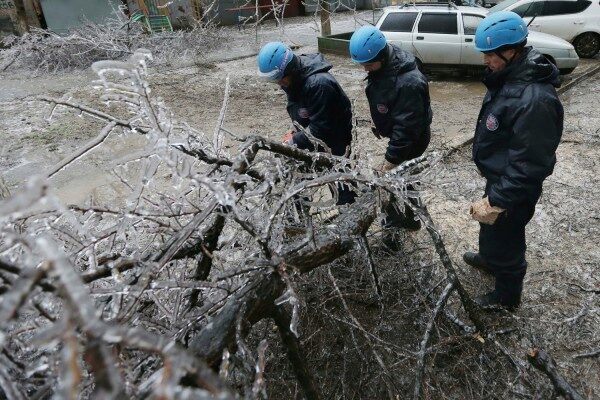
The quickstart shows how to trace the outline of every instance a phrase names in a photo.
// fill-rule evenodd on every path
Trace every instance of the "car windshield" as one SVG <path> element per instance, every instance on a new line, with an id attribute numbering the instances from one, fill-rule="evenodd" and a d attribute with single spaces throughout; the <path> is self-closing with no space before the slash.
<path id="1" fill-rule="evenodd" d="M 378 26 L 380 23 L 388 14 L 386 14 L 385 12 L 381 15 L 380 16 L 377 21 L 374 25 L 374 26 Z"/>
<path id="2" fill-rule="evenodd" d="M 504 1 L 503 1 L 490 8 L 489 11 L 491 13 L 503 10 L 520 0 L 506 0 Z"/>

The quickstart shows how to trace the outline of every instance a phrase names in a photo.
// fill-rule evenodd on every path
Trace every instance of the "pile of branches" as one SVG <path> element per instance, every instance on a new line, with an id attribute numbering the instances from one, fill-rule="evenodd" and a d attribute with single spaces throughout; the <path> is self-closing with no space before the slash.
<path id="1" fill-rule="evenodd" d="M 510 361 L 515 359 L 496 339 L 499 333 L 490 328 L 458 279 L 449 256 L 426 208 L 408 200 L 417 194 L 406 188 L 417 186 L 431 170 L 431 156 L 412 160 L 384 174 L 375 171 L 370 160 L 359 155 L 333 156 L 324 144 L 306 133 L 322 152 L 308 152 L 257 136 L 240 136 L 223 128 L 230 90 L 227 81 L 222 109 L 213 135 L 207 135 L 179 121 L 160 99 L 150 95 L 146 66 L 152 54 L 139 50 L 127 61 L 102 61 L 92 65 L 102 82 L 104 101 L 127 113 L 127 119 L 66 100 L 43 98 L 53 110 L 64 106 L 106 122 L 98 136 L 0 204 L 0 394 L 10 399 L 61 397 L 66 398 L 265 398 L 270 345 L 283 347 L 296 381 L 307 399 L 324 398 L 299 338 L 301 300 L 297 288 L 303 276 L 350 254 L 362 260 L 371 292 L 380 306 L 386 295 L 368 238 L 381 207 L 394 195 L 397 208 L 412 207 L 426 227 L 440 270 L 435 275 L 432 264 L 422 283 L 429 306 L 417 351 L 410 351 L 413 369 L 404 376 L 394 376 L 380 348 L 390 346 L 364 328 L 350 309 L 330 268 L 327 273 L 336 297 L 340 298 L 349 321 L 360 332 L 383 378 L 383 396 L 394 400 L 407 391 L 399 380 L 407 380 L 416 400 L 424 395 L 432 338 L 442 335 L 435 321 L 443 314 L 460 332 L 457 339 L 497 345 Z M 144 149 L 115 161 L 112 172 L 129 190 L 129 197 L 105 205 L 63 205 L 52 194 L 52 178 L 113 137 L 140 134 L 147 140 Z M 541 349 L 530 356 L 553 379 L 560 394 L 579 396 L 560 375 L 552 359 Z M 350 184 L 359 196 L 353 205 L 335 206 L 337 186 Z M 273 344 L 271 334 L 257 335 L 257 327 L 269 320 L 277 327 L 280 342 Z M 454 293 L 454 313 L 445 309 Z M 321 195 L 330 190 L 333 198 Z"/>
<path id="2" fill-rule="evenodd" d="M 88 68 L 93 62 L 109 59 L 118 60 L 127 60 L 139 47 L 151 50 L 158 64 L 192 61 L 201 54 L 209 51 L 226 41 L 226 32 L 217 30 L 212 21 L 195 21 L 188 30 L 167 31 L 149 34 L 142 23 L 130 21 L 123 12 L 117 11 L 101 24 L 88 21 L 62 35 L 49 30 L 35 28 L 21 36 L 7 36 L 3 41 L 4 49 L 0 50 L 0 71 L 15 69 L 27 69 L 46 73 L 67 70 Z"/>

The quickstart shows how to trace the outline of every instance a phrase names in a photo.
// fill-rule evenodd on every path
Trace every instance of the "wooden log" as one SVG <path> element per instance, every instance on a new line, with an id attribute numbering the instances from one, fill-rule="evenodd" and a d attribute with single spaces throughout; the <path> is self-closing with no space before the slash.
<path id="1" fill-rule="evenodd" d="M 242 318 L 248 322 L 248 326 L 251 326 L 260 320 L 272 314 L 275 299 L 280 296 L 285 286 L 277 273 L 271 273 L 266 275 L 259 275 L 237 294 L 228 300 L 220 313 L 195 337 L 190 342 L 189 348 L 194 355 L 204 360 L 215 369 L 219 366 L 224 348 L 228 348 L 231 353 L 236 351 L 236 323 L 240 312 L 245 312 Z"/>
<path id="2" fill-rule="evenodd" d="M 243 311 L 245 315 L 241 317 L 246 320 L 250 327 L 261 319 L 272 315 L 275 299 L 281 295 L 285 286 L 278 273 L 274 272 L 268 274 L 256 275 L 247 285 L 228 301 L 219 314 L 194 338 L 190 342 L 189 348 L 197 356 L 216 368 L 221 360 L 223 350 L 227 348 L 232 352 L 236 350 L 235 337 L 238 314 Z M 298 251 L 295 243 L 290 245 L 288 253 L 284 252 L 281 265 L 295 267 L 300 273 L 305 273 L 335 260 L 351 250 L 358 237 L 364 235 L 374 220 L 377 212 L 374 196 L 365 195 L 358 198 L 356 202 L 345 212 L 340 215 L 336 221 L 336 227 L 321 233 L 315 234 L 315 247 L 307 246 Z"/>

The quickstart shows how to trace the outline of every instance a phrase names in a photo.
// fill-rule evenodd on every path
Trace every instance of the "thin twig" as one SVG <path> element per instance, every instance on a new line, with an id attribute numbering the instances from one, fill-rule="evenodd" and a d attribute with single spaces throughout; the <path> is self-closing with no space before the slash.
<path id="1" fill-rule="evenodd" d="M 331 268 L 328 268 L 328 274 L 334 288 L 347 313 L 355 325 L 359 327 L 359 331 L 361 332 L 376 360 L 383 372 L 384 381 L 386 385 L 388 396 L 390 400 L 396 399 L 398 391 L 393 381 L 392 376 L 383 360 L 376 350 L 367 332 L 362 325 L 356 318 L 350 310 L 337 284 L 336 280 L 331 271 Z"/>
<path id="2" fill-rule="evenodd" d="M 420 349 L 417 358 L 417 362 L 414 388 L 413 395 L 413 399 L 418 400 L 421 398 L 421 390 L 423 383 L 425 364 L 425 359 L 429 342 L 435 323 L 435 321 L 442 310 L 455 287 L 455 282 L 449 282 L 442 292 L 434 308 L 434 310 L 423 335 L 420 345 Z"/>

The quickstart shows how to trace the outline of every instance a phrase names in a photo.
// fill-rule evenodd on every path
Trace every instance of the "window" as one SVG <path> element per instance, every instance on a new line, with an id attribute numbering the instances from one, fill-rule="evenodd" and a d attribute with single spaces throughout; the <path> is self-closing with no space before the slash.
<path id="1" fill-rule="evenodd" d="M 413 26 L 416 19 L 418 13 L 414 12 L 407 13 L 401 12 L 387 14 L 386 18 L 382 24 L 380 28 L 381 31 L 398 32 L 412 32 Z"/>
<path id="2" fill-rule="evenodd" d="M 503 10 L 511 6 L 521 0 L 505 0 L 498 3 L 489 10 L 490 14 L 491 13 Z"/>
<path id="3" fill-rule="evenodd" d="M 546 1 L 544 7 L 543 11 L 541 15 L 547 16 L 578 13 L 583 11 L 588 8 L 592 1 L 580 0 L 576 1 L 572 0 L 570 1 Z"/>
<path id="4" fill-rule="evenodd" d="M 477 27 L 484 17 L 483 16 L 463 14 L 462 17 L 463 21 L 464 33 L 466 35 L 474 35 Z"/>
<path id="5" fill-rule="evenodd" d="M 532 17 L 537 15 L 541 15 L 544 4 L 544 1 L 537 1 L 533 2 L 527 3 L 521 5 L 517 7 L 512 10 L 523 18 L 528 17 Z"/>
<path id="6" fill-rule="evenodd" d="M 456 14 L 423 13 L 419 22 L 418 29 L 420 33 L 455 34 L 458 34 L 457 25 L 457 19 Z"/>

